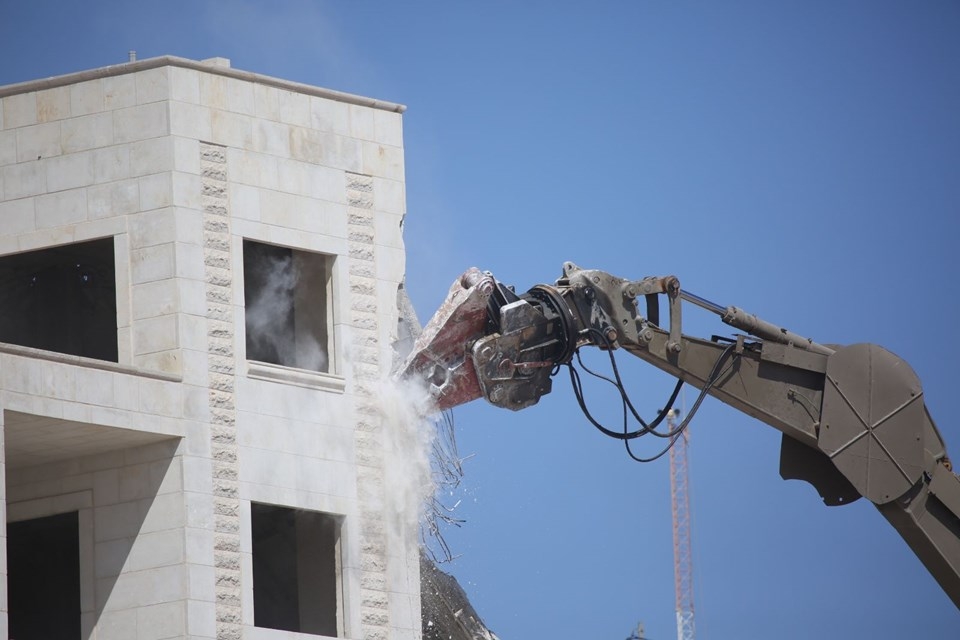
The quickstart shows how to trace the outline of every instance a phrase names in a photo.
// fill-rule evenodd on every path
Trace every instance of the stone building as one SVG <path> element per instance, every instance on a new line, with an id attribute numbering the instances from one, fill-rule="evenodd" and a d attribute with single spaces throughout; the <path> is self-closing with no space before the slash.
<path id="1" fill-rule="evenodd" d="M 397 297 L 403 274 L 404 163 L 399 105 L 232 69 L 227 61 L 161 57 L 0 87 L 0 413 L 3 449 L 0 495 L 5 541 L 0 547 L 2 637 L 120 639 L 200 638 L 286 640 L 315 636 L 399 640 L 421 637 L 417 537 L 390 525 L 384 478 L 384 420 L 375 405 L 377 383 L 391 367 L 398 320 Z"/>

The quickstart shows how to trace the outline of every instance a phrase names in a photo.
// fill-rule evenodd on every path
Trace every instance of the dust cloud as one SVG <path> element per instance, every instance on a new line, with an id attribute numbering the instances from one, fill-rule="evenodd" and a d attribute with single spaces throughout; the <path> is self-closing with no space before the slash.
<path id="1" fill-rule="evenodd" d="M 436 409 L 432 398 L 424 385 L 418 381 L 387 379 L 380 382 L 375 402 L 382 419 L 385 459 L 385 501 L 387 505 L 387 522 L 407 541 L 418 535 L 418 530 L 428 515 L 428 508 L 438 488 L 434 478 L 431 455 L 437 436 L 435 424 Z"/>
<path id="2" fill-rule="evenodd" d="M 255 251 L 256 247 L 246 246 L 245 259 L 248 251 L 254 256 L 245 261 L 245 313 L 248 359 L 257 360 L 314 371 L 327 371 L 328 357 L 324 347 L 311 332 L 297 329 L 296 318 L 297 289 L 302 277 L 301 271 L 291 253 L 277 254 L 267 251 Z"/>
<path id="3" fill-rule="evenodd" d="M 383 449 L 384 475 L 382 502 L 385 521 L 394 540 L 402 540 L 405 547 L 422 547 L 437 560 L 450 560 L 452 556 L 441 535 L 445 525 L 460 525 L 454 514 L 457 491 L 462 473 L 453 435 L 452 418 L 438 411 L 425 381 L 400 380 L 386 375 L 373 385 L 373 395 L 363 400 L 373 404 L 379 418 L 379 433 Z M 328 355 L 314 337 L 296 326 L 297 303 L 313 303 L 296 292 L 311 282 L 311 275 L 302 273 L 300 261 L 278 248 L 256 243 L 246 243 L 244 249 L 247 358 L 314 371 L 326 371 Z M 341 424 L 355 424 L 358 416 L 349 403 L 323 403 L 302 408 L 316 419 Z M 342 337 L 341 364 L 345 371 L 351 370 L 353 357 L 351 333 L 348 329 Z M 409 349 L 409 345 L 394 344 L 399 354 Z"/>

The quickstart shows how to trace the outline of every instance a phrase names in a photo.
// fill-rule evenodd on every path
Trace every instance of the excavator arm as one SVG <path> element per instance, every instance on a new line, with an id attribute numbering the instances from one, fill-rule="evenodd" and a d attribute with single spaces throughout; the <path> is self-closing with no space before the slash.
<path id="1" fill-rule="evenodd" d="M 816 343 L 734 307 L 722 307 L 683 290 L 675 276 L 626 280 L 598 270 L 584 270 L 568 262 L 554 285 L 541 284 L 520 295 L 487 273 L 471 268 L 454 283 L 447 298 L 421 335 L 398 375 L 424 380 L 442 410 L 482 397 L 496 406 L 516 410 L 531 406 L 551 390 L 552 376 L 583 345 L 608 350 L 622 349 L 782 432 L 780 469 L 783 479 L 803 479 L 813 484 L 827 505 L 846 504 L 862 496 L 870 500 L 906 541 L 955 604 L 960 608 L 960 478 L 954 474 L 941 436 L 927 410 L 919 380 L 907 363 L 877 345 L 830 346 Z M 707 309 L 741 332 L 733 338 L 700 339 L 682 333 L 682 311 L 684 302 Z M 668 319 L 661 323 L 660 300 L 666 301 Z"/>

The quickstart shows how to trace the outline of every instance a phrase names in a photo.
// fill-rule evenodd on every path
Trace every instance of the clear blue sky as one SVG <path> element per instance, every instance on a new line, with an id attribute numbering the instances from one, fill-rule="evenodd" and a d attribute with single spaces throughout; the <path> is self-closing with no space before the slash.
<path id="1" fill-rule="evenodd" d="M 408 286 L 423 321 L 431 315 L 454 278 L 469 265 L 488 269 L 520 289 L 556 279 L 564 259 L 630 277 L 675 273 L 686 288 L 723 304 L 735 304 L 825 343 L 881 343 L 911 362 L 925 384 L 927 404 L 956 457 L 960 457 L 960 407 L 954 403 L 960 358 L 958 311 L 960 216 L 960 6 L 955 2 L 415 2 L 293 0 L 277 2 L 61 2 L 0 0 L 0 84 L 123 62 L 131 48 L 142 58 L 165 54 L 196 58 L 226 56 L 239 68 L 406 104 Z M 503 639 L 623 640 L 641 619 L 653 640 L 675 638 L 668 462 L 638 465 L 581 419 L 567 384 L 558 378 L 554 393 L 526 412 L 510 414 L 478 402 L 456 412 L 461 453 L 471 454 L 460 513 L 469 523 L 449 536 L 461 558 L 451 566 L 486 621 Z M 827 509 L 807 484 L 779 480 L 779 433 L 711 400 L 694 422 L 691 466 L 698 636 L 702 638 L 859 638 L 958 637 L 960 615 L 897 534 L 869 503 Z M 672 383 L 661 375 L 623 359 L 633 395 L 650 413 L 660 406 Z M 727 328 L 690 313 L 689 329 L 706 336 Z"/>

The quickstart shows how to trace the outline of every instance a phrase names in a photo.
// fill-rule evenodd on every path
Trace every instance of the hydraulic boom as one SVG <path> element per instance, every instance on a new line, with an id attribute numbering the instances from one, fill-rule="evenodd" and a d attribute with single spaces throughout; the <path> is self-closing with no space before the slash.
<path id="1" fill-rule="evenodd" d="M 960 608 L 960 478 L 954 474 L 941 436 L 927 410 L 919 380 L 907 363 L 877 345 L 827 346 L 797 335 L 735 307 L 722 307 L 683 290 L 675 276 L 626 280 L 598 270 L 584 270 L 568 262 L 554 285 L 540 284 L 519 295 L 487 273 L 472 268 L 455 281 L 445 302 L 425 328 L 399 374 L 426 379 L 441 410 L 482 397 L 496 406 L 517 410 L 533 405 L 551 390 L 551 377 L 559 365 L 569 363 L 578 348 L 590 345 L 610 351 L 621 348 L 702 391 L 699 400 L 707 393 L 782 432 L 780 476 L 811 482 L 828 505 L 846 504 L 862 496 L 870 500 L 906 541 L 954 603 Z M 682 334 L 682 303 L 686 301 L 718 314 L 723 322 L 745 333 L 730 339 L 702 339 Z M 666 414 L 667 406 L 657 420 L 632 433 L 609 433 L 627 440 L 651 430 Z M 669 318 L 661 323 L 660 302 L 665 297 Z M 645 315 L 637 304 L 645 302 Z"/>

